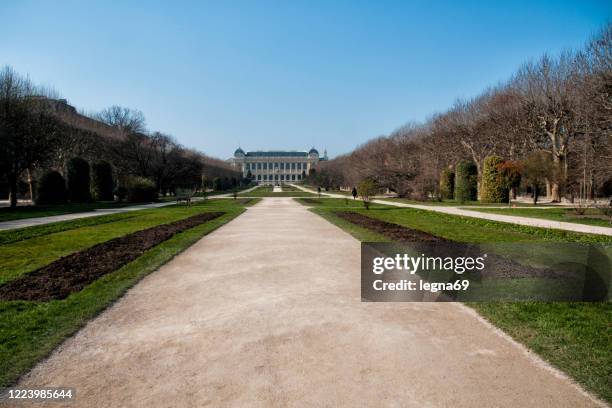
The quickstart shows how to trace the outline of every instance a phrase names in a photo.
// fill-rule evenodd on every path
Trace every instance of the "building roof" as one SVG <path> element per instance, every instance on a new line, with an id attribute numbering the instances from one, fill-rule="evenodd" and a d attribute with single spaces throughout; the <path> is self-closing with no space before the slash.
<path id="1" fill-rule="evenodd" d="M 318 155 L 319 153 L 313 146 L 308 153 L 309 154 L 314 154 Z"/>
<path id="2" fill-rule="evenodd" d="M 307 157 L 307 152 L 303 151 L 250 151 L 246 153 L 246 157 Z"/>
<path id="3" fill-rule="evenodd" d="M 240 147 L 239 148 L 235 150 L 234 155 L 235 156 L 239 155 L 240 154 L 244 155 L 245 153 Z"/>

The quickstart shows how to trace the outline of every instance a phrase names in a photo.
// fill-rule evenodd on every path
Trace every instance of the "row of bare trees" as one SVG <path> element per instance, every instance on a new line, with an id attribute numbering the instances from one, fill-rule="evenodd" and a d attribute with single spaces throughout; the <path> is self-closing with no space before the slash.
<path id="1" fill-rule="evenodd" d="M 321 164 L 313 177 L 321 184 L 331 187 L 357 185 L 360 180 L 371 179 L 380 186 L 414 198 L 438 196 L 439 180 L 442 171 L 462 160 L 472 160 L 476 165 L 480 179 L 485 158 L 494 155 L 513 161 L 534 160 L 550 160 L 550 165 L 542 162 L 542 168 L 549 169 L 544 182 L 547 194 L 554 202 L 566 197 L 571 200 L 577 197 L 592 198 L 598 194 L 608 196 L 612 194 L 612 24 L 608 24 L 600 34 L 579 51 L 566 52 L 555 58 L 545 55 L 538 60 L 524 64 L 507 82 L 487 90 L 473 99 L 458 101 L 447 111 L 434 116 L 424 124 L 410 124 L 399 129 L 389 136 L 376 138 L 359 147 L 349 154 Z"/>
<path id="2" fill-rule="evenodd" d="M 26 197 L 32 195 L 32 184 L 48 170 L 54 170 L 64 173 L 68 160 L 79 156 L 92 164 L 101 161 L 111 163 L 117 186 L 124 184 L 132 177 L 146 178 L 152 181 L 160 193 L 173 192 L 177 187 L 194 189 L 202 187 L 203 180 L 208 180 L 211 185 L 214 178 L 239 179 L 240 174 L 226 162 L 208 156 L 198 151 L 184 147 L 168 134 L 147 131 L 144 115 L 137 110 L 116 106 L 112 106 L 96 114 L 86 115 L 78 112 L 52 92 L 33 85 L 29 79 L 20 75 L 8 66 L 0 70 L 0 188 L 4 196 L 8 191 L 12 206 L 17 205 L 17 196 L 22 191 Z"/>

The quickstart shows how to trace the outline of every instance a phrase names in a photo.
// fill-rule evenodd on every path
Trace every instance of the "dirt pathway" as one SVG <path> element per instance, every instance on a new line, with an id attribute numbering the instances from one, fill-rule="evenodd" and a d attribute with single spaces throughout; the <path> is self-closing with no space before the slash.
<path id="1" fill-rule="evenodd" d="M 475 313 L 459 304 L 397 303 L 360 303 L 360 243 L 290 198 L 266 198 L 235 220 L 215 231 L 138 284 L 126 296 L 84 328 L 21 381 L 19 387 L 75 386 L 78 402 L 70 407 L 334 406 L 471 407 L 476 406 L 519 407 L 591 407 L 597 403 L 563 377 L 485 323 Z"/>

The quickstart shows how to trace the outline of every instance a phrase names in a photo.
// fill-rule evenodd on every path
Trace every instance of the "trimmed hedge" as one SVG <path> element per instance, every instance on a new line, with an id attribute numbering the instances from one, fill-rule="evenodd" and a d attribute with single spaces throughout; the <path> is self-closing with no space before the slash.
<path id="1" fill-rule="evenodd" d="M 440 178 L 440 197 L 443 199 L 447 199 L 452 200 L 454 197 L 455 173 L 452 169 L 446 169 L 442 171 Z"/>
<path id="2" fill-rule="evenodd" d="M 500 173 L 499 166 L 504 162 L 503 158 L 496 156 L 489 156 L 484 159 L 483 166 L 483 171 L 481 183 L 481 192 L 480 197 L 482 202 L 497 203 L 507 203 L 509 199 L 509 189 L 504 185 L 504 181 Z"/>
<path id="3" fill-rule="evenodd" d="M 111 164 L 105 161 L 102 161 L 92 164 L 92 192 L 95 200 L 110 201 L 114 199 L 113 191 L 114 187 L 113 174 Z"/>
<path id="4" fill-rule="evenodd" d="M 90 167 L 87 161 L 78 157 L 76 157 L 69 160 L 67 164 L 67 175 L 68 197 L 71 202 L 79 203 L 91 201 L 90 184 Z"/>
<path id="5" fill-rule="evenodd" d="M 36 199 L 36 205 L 61 204 L 65 203 L 67 195 L 66 192 L 66 183 L 62 175 L 56 171 L 49 171 L 43 175 L 38 184 Z"/>
<path id="6" fill-rule="evenodd" d="M 461 161 L 456 165 L 455 172 L 455 178 L 454 195 L 456 200 L 461 202 L 468 201 L 477 201 L 477 179 L 478 177 L 477 168 L 474 162 L 470 161 Z"/>
<path id="7" fill-rule="evenodd" d="M 150 180 L 145 178 L 139 177 L 135 177 L 130 180 L 127 189 L 127 201 L 132 202 L 148 202 L 157 201 L 158 196 L 156 187 L 154 183 Z"/>

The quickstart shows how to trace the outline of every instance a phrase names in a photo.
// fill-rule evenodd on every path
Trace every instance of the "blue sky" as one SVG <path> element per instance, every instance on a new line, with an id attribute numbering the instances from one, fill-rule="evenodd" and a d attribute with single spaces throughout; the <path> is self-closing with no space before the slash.
<path id="1" fill-rule="evenodd" d="M 389 133 L 406 122 L 424 120 L 431 114 L 448 108 L 456 98 L 473 96 L 486 87 L 508 78 L 521 63 L 547 52 L 554 54 L 564 49 L 579 47 L 612 17 L 612 2 L 582 1 L 435 2 L 421 1 L 275 1 L 156 2 L 116 1 L 28 1 L 0 2 L 0 65 L 8 64 L 38 83 L 54 87 L 77 108 L 92 112 L 114 104 L 136 108 L 146 115 L 148 128 L 171 134 L 184 144 L 221 158 L 228 158 L 239 144 L 245 149 L 292 149 L 327 148 L 331 157 L 346 152 L 371 138 Z"/>

